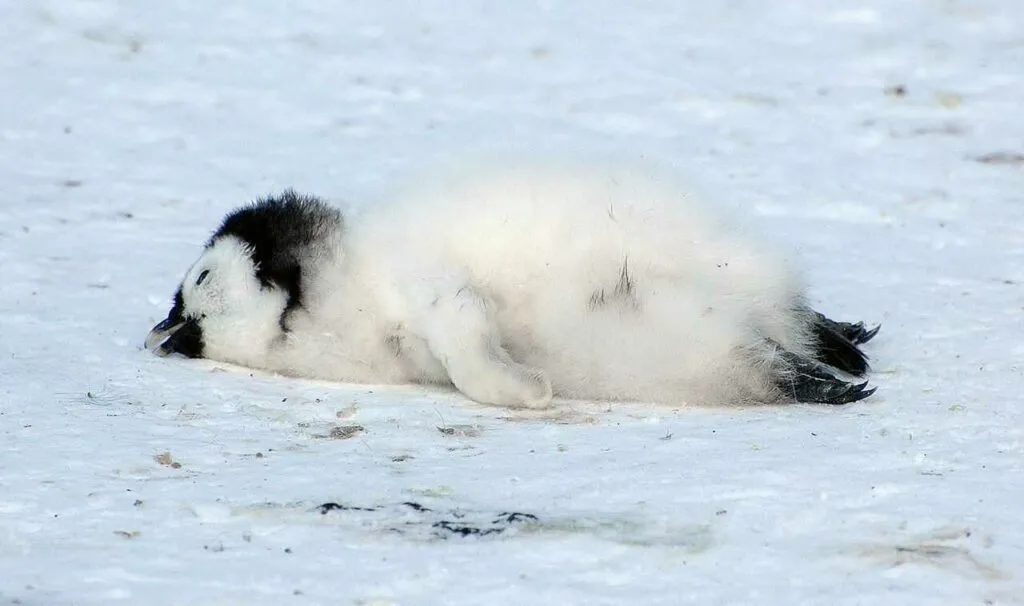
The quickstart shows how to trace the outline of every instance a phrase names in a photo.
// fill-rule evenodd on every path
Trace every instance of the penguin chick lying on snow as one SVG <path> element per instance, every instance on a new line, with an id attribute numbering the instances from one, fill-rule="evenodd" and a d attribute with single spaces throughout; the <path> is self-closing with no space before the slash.
<path id="1" fill-rule="evenodd" d="M 828 319 L 808 306 L 798 282 L 782 261 L 694 203 L 689 195 L 635 170 L 589 171 L 523 167 L 464 178 L 445 178 L 354 214 L 344 214 L 316 198 L 291 192 L 259 200 L 228 215 L 184 278 L 167 318 L 152 329 L 145 345 L 159 353 L 220 360 L 290 375 L 352 382 L 452 384 L 472 400 L 501 406 L 536 408 L 548 406 L 553 395 L 569 398 L 707 404 L 796 401 L 842 404 L 864 399 L 875 390 L 841 379 L 836 373 L 861 377 L 869 368 L 860 348 L 878 329 Z"/>

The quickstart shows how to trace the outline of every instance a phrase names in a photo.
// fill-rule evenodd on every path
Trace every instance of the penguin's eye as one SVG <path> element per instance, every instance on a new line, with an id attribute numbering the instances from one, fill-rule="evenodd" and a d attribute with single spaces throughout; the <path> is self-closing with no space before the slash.
<path id="1" fill-rule="evenodd" d="M 200 273 L 200 274 L 197 279 L 195 285 L 198 286 L 202 284 L 203 282 L 207 277 L 209 273 L 209 270 L 205 270 Z"/>

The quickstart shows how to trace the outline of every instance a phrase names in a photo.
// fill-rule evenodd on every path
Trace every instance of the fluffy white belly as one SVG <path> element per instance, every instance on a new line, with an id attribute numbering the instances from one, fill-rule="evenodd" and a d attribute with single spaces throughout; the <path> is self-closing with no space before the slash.
<path id="1" fill-rule="evenodd" d="M 751 372 L 748 358 L 763 334 L 800 351 L 805 338 L 796 309 L 799 295 L 796 282 L 780 260 L 708 213 L 688 193 L 650 175 L 632 171 L 594 172 L 579 169 L 522 167 L 463 179 L 441 178 L 420 186 L 368 212 L 352 224 L 352 261 L 379 296 L 385 315 L 408 327 L 420 324 L 422 312 L 450 292 L 469 289 L 478 295 L 488 321 L 493 322 L 500 345 L 516 363 L 545 371 L 556 395 L 605 399 L 705 400 L 742 392 L 755 398 L 765 394 L 764 377 Z"/>

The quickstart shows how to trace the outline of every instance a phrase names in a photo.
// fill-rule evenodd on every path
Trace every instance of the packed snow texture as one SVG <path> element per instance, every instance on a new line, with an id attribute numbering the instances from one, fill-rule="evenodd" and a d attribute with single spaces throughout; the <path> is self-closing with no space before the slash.
<path id="1" fill-rule="evenodd" d="M 862 604 L 1024 604 L 1024 415 L 1021 411 L 1024 299 L 1024 3 L 999 0 L 800 0 L 524 2 L 151 2 L 10 0 L 0 3 L 0 183 L 0 604 Z M 479 406 L 450 391 L 305 382 L 202 361 L 157 358 L 139 347 L 149 328 L 163 317 L 179 277 L 224 213 L 249 199 L 287 186 L 366 205 L 428 161 L 497 151 L 608 155 L 676 164 L 718 203 L 790 252 L 807 277 L 814 305 L 835 317 L 884 325 L 870 348 L 878 394 L 856 405 L 715 409 L 560 402 L 551 411 L 526 413 Z"/>

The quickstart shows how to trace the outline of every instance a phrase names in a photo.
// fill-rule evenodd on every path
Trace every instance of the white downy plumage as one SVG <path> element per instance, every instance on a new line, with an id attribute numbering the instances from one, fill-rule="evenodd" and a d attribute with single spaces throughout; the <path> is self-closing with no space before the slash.
<path id="1" fill-rule="evenodd" d="M 709 404 L 797 400 L 843 403 L 864 398 L 873 391 L 838 379 L 827 365 L 860 376 L 867 367 L 857 346 L 874 335 L 860 324 L 834 323 L 806 306 L 799 281 L 778 254 L 761 246 L 665 177 L 647 169 L 521 164 L 508 167 L 438 173 L 359 213 L 341 213 L 289 191 L 231 214 L 186 276 L 172 314 L 151 333 L 147 346 L 300 376 L 365 383 L 452 383 L 474 401 L 513 407 L 544 407 L 553 395 L 568 398 Z"/>

